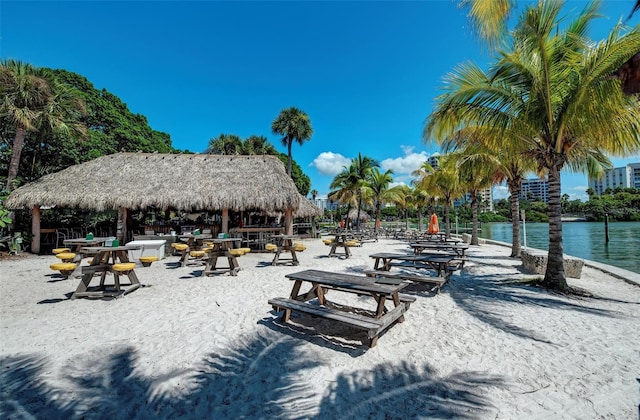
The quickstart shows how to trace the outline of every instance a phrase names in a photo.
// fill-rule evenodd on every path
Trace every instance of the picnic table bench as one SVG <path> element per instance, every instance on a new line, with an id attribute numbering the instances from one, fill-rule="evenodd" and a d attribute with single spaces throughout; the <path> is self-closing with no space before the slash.
<path id="1" fill-rule="evenodd" d="M 398 292 L 409 283 L 398 279 L 377 279 L 347 274 L 314 270 L 307 270 L 286 275 L 294 284 L 289 298 L 276 297 L 267 301 L 276 310 L 284 310 L 282 317 L 283 322 L 289 321 L 292 311 L 308 314 L 346 324 L 352 327 L 366 332 L 370 347 L 374 347 L 381 332 L 394 323 L 404 321 L 404 314 L 415 299 L 413 296 L 402 295 Z M 328 306 L 325 296 L 327 290 L 333 290 L 361 295 L 372 296 L 376 302 L 375 316 L 368 316 L 343 310 Z M 311 284 L 310 289 L 303 293 L 299 293 L 304 281 Z M 389 310 L 384 306 L 388 297 L 395 304 L 393 309 Z M 317 299 L 316 305 L 309 301 Z"/>

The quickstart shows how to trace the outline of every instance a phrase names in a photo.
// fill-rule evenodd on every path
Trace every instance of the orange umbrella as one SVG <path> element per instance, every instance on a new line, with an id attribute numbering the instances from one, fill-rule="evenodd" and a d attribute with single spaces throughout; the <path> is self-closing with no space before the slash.
<path id="1" fill-rule="evenodd" d="M 428 233 L 431 234 L 435 234 L 439 233 L 439 227 L 437 215 L 434 212 L 431 216 L 428 226 Z"/>

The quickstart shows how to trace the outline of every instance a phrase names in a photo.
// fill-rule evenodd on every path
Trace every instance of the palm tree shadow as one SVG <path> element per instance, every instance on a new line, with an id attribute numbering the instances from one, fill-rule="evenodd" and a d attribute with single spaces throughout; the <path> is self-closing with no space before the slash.
<path id="1" fill-rule="evenodd" d="M 30 417 L 39 418 L 72 418 L 76 410 L 76 402 L 69 402 L 63 403 L 57 398 L 59 392 L 49 387 L 42 378 L 46 368 L 46 361 L 44 357 L 25 354 L 25 355 L 5 357 L 0 360 L 0 382 L 1 386 L 0 411 L 0 418 L 26 418 Z"/>
<path id="2" fill-rule="evenodd" d="M 525 305 L 575 311 L 601 316 L 616 317 L 617 313 L 601 309 L 585 304 L 588 300 L 584 298 L 569 297 L 550 292 L 543 288 L 533 286 L 522 282 L 514 281 L 512 273 L 502 274 L 495 273 L 479 275 L 473 273 L 473 267 L 465 269 L 468 275 L 460 276 L 455 276 L 444 290 L 457 302 L 458 306 L 481 321 L 510 334 L 547 343 L 551 343 L 537 333 L 531 330 L 519 326 L 512 322 L 508 321 L 510 309 L 503 313 L 501 309 L 510 304 Z M 496 267 L 496 260 L 492 258 L 491 262 L 483 263 L 474 258 L 474 262 L 478 266 L 488 265 L 492 267 Z"/>
<path id="3" fill-rule="evenodd" d="M 499 377 L 473 372 L 456 373 L 438 379 L 434 369 L 427 364 L 421 368 L 402 361 L 399 365 L 379 365 L 363 371 L 339 375 L 320 405 L 320 413 L 316 418 L 475 418 L 487 417 L 490 410 L 489 389 L 504 387 L 503 380 Z"/>
<path id="4" fill-rule="evenodd" d="M 332 386 L 310 379 L 320 370 L 333 368 L 319 361 L 316 353 L 301 340 L 271 330 L 262 330 L 247 336 L 237 337 L 232 346 L 210 353 L 193 368 L 177 370 L 153 377 L 142 376 L 136 369 L 136 351 L 131 347 L 120 347 L 107 354 L 93 354 L 88 358 L 73 358 L 65 368 L 66 373 L 54 386 L 46 384 L 47 361 L 41 357 L 26 355 L 0 359 L 2 392 L 0 418 L 60 418 L 77 419 L 110 418 L 350 418 L 366 416 L 394 418 L 408 418 L 425 416 L 466 418 L 480 416 L 491 408 L 487 396 L 493 388 L 503 386 L 500 378 L 471 372 L 457 373 L 438 379 L 430 366 L 419 367 L 402 361 L 398 364 L 386 362 L 361 371 L 340 374 Z"/>

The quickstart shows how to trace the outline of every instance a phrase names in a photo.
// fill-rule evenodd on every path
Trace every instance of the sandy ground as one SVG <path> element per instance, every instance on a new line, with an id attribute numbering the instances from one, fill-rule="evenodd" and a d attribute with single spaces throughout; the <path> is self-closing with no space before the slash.
<path id="1" fill-rule="evenodd" d="M 329 249 L 317 239 L 304 241 L 309 248 L 299 255 L 301 266 L 270 266 L 270 254 L 248 254 L 239 259 L 242 269 L 238 276 L 199 277 L 202 266 L 176 267 L 177 256 L 135 270 L 145 286 L 120 299 L 68 299 L 78 284 L 78 279 L 62 279 L 48 268 L 54 256 L 31 256 L 0 261 L 0 335 L 1 381 L 0 418 L 117 418 L 365 418 L 598 419 L 633 419 L 638 417 L 640 365 L 640 288 L 585 266 L 580 280 L 570 279 L 570 284 L 588 290 L 594 297 L 568 297 L 524 284 L 520 281 L 534 276 L 523 274 L 520 261 L 509 257 L 509 248 L 493 245 L 471 246 L 465 267 L 436 296 L 423 285 L 410 285 L 404 291 L 417 297 L 402 322 L 391 326 L 372 349 L 363 344 L 363 333 L 316 318 L 297 316 L 284 325 L 267 302 L 269 298 L 289 295 L 293 283 L 284 274 L 310 268 L 356 274 L 373 267 L 372 252 L 408 252 L 407 243 L 389 239 L 352 248 L 353 256 L 345 260 L 326 257 Z M 373 308 L 374 299 L 332 292 L 330 300 L 350 299 L 358 305 Z"/>

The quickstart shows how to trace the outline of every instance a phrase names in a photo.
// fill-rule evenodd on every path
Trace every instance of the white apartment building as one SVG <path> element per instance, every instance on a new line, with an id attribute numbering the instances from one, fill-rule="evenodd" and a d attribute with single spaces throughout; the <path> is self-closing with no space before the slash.
<path id="1" fill-rule="evenodd" d="M 601 195 L 609 188 L 614 189 L 619 187 L 622 188 L 640 188 L 640 162 L 631 163 L 623 167 L 616 168 L 606 171 L 600 179 L 589 178 L 588 183 L 589 187 L 593 189 L 599 197 Z"/>
<path id="2" fill-rule="evenodd" d="M 543 202 L 548 203 L 549 195 L 549 187 L 547 179 L 534 178 L 530 179 L 526 179 L 522 180 L 521 191 L 520 189 L 519 198 L 522 199 L 529 199 L 531 196 Z"/>

